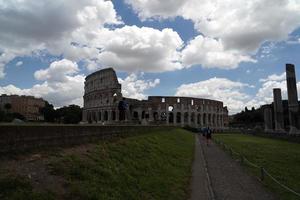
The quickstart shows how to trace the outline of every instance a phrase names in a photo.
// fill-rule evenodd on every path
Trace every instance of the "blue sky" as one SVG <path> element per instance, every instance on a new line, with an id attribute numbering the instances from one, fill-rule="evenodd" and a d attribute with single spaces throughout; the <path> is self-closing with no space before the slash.
<path id="1" fill-rule="evenodd" d="M 241 0 L 235 1 L 228 5 L 219 0 L 203 1 L 201 6 L 197 0 L 152 1 L 126 0 L 102 1 L 85 0 L 75 4 L 70 0 L 64 1 L 60 0 L 35 3 L 31 0 L 19 1 L 13 0 L 9 2 L 0 1 L 0 36 L 0 94 L 22 94 L 42 97 L 57 107 L 72 104 L 82 105 L 84 76 L 102 68 L 114 67 L 123 86 L 123 95 L 141 99 L 151 95 L 169 95 L 190 96 L 222 100 L 232 114 L 246 107 L 257 107 L 272 100 L 272 87 L 281 87 L 285 98 L 286 94 L 284 71 L 286 62 L 296 64 L 296 73 L 299 78 L 300 72 L 297 68 L 300 64 L 300 2 L 291 0 L 273 2 L 270 7 L 269 1 L 249 1 L 246 7 Z"/>

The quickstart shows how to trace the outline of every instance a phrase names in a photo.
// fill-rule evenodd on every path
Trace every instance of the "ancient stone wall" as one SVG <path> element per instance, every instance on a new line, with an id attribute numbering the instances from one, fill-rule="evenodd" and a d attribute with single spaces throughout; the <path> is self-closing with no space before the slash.
<path id="1" fill-rule="evenodd" d="M 161 130 L 170 130 L 170 127 L 138 126 L 107 126 L 85 125 L 63 125 L 65 126 L 57 125 L 15 125 L 17 126 L 9 125 L 0 125 L 0 153 L 33 149 L 44 147 L 58 146 L 62 146 L 86 143 L 87 142 L 97 141 L 100 139 L 104 139 L 121 136 L 124 136 L 132 134 L 142 134 L 148 131 Z"/>

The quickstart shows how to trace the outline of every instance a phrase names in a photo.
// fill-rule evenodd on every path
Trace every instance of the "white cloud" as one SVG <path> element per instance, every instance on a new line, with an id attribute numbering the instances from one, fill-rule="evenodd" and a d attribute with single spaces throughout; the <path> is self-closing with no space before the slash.
<path id="1" fill-rule="evenodd" d="M 142 20 L 153 18 L 165 18 L 177 16 L 181 16 L 186 19 L 193 21 L 196 29 L 206 36 L 214 38 L 221 38 L 226 49 L 235 49 L 244 52 L 255 52 L 264 41 L 279 41 L 287 39 L 289 34 L 297 28 L 300 24 L 300 2 L 297 0 L 250 0 L 246 2 L 243 0 L 232 0 L 228 1 L 218 0 L 190 0 L 173 2 L 169 0 L 165 1 L 151 0 L 126 0 L 126 2 L 132 6 Z"/>
<path id="2" fill-rule="evenodd" d="M 34 73 L 34 77 L 38 80 L 42 80 L 50 82 L 64 82 L 68 81 L 68 75 L 72 75 L 77 73 L 79 70 L 77 64 L 69 60 L 63 59 L 64 60 L 56 61 L 52 62 L 49 67 L 50 68 L 38 70 Z"/>
<path id="3" fill-rule="evenodd" d="M 16 66 L 20 66 L 24 64 L 23 63 L 22 61 L 18 61 L 16 64 Z"/>
<path id="4" fill-rule="evenodd" d="M 10 1 L 0 1 L 0 78 L 4 76 L 4 67 L 9 61 L 18 56 L 30 55 L 34 52 L 45 49 L 57 55 L 63 54 L 73 47 L 72 42 L 77 40 L 76 36 L 80 31 L 81 37 L 92 37 L 92 33 L 89 34 L 90 30 L 100 28 L 107 24 L 120 24 L 120 20 L 115 11 L 111 1 L 99 0 L 84 0 L 80 1 L 66 0 L 58 0 L 54 1 L 50 0 L 39 1 L 29 0 L 12 0 Z"/>
<path id="5" fill-rule="evenodd" d="M 145 93 L 146 90 L 156 87 L 160 82 L 160 80 L 159 79 L 151 80 L 143 80 L 143 77 L 136 74 L 132 74 L 130 75 L 124 79 L 118 79 L 119 83 L 123 84 L 122 85 L 122 92 L 123 96 L 130 98 L 141 99 L 139 100 L 145 99 L 147 95 Z"/>
<path id="6" fill-rule="evenodd" d="M 133 72 L 135 71 L 156 72 L 171 71 L 181 69 L 182 67 L 181 63 L 178 61 L 180 57 L 179 50 L 182 46 L 183 42 L 178 34 L 171 29 L 156 30 L 156 29 L 144 27 L 140 28 L 135 26 L 125 26 L 122 28 L 113 30 L 108 32 L 108 36 L 103 43 L 103 51 L 98 55 L 99 62 L 106 66 L 114 66 L 117 70 Z"/>
<path id="7" fill-rule="evenodd" d="M 65 59 L 64 60 L 56 61 L 50 64 L 49 68 L 44 70 L 40 70 L 35 73 L 35 78 L 39 80 L 43 80 L 42 84 L 36 84 L 31 87 L 33 88 L 22 89 L 17 87 L 13 85 L 8 85 L 0 88 L 0 94 L 11 94 L 26 95 L 30 95 L 43 98 L 51 103 L 56 107 L 62 106 L 75 103 L 82 106 L 85 75 L 78 74 L 77 64 Z"/>
<path id="8" fill-rule="evenodd" d="M 175 96 L 188 96 L 202 98 L 212 99 L 219 100 L 224 102 L 224 106 L 228 106 L 229 110 L 231 114 L 239 111 L 244 108 L 245 103 L 250 97 L 242 90 L 247 87 L 251 87 L 253 86 L 243 83 L 239 82 L 235 82 L 225 78 L 215 78 L 217 77 L 194 83 L 188 84 L 184 84 L 177 88 Z"/>
<path id="9" fill-rule="evenodd" d="M 257 62 L 254 60 L 250 56 L 244 55 L 237 51 L 233 50 L 225 50 L 223 43 L 219 38 L 219 40 L 211 38 L 205 37 L 199 35 L 191 41 L 189 43 L 182 52 L 182 57 L 183 65 L 188 66 L 199 64 L 206 68 L 211 68 L 232 69 L 237 68 L 239 63 L 244 62 Z"/>
<path id="10" fill-rule="evenodd" d="M 248 95 L 243 89 L 249 88 L 253 88 L 254 86 L 245 83 L 237 82 L 232 81 L 225 78 L 212 78 L 207 80 L 189 84 L 184 84 L 177 88 L 176 96 L 190 96 L 195 97 L 212 99 L 219 100 L 224 102 L 224 106 L 228 106 L 230 114 L 233 114 L 239 112 L 244 109 L 245 106 L 250 107 L 254 107 L 259 108 L 261 105 L 273 103 L 273 88 L 280 88 L 282 93 L 282 98 L 287 100 L 287 92 L 286 73 L 280 74 L 274 74 L 270 75 L 264 79 L 260 79 L 261 84 L 262 84 L 255 95 Z M 300 82 L 297 82 L 297 86 L 298 94 L 300 94 Z"/>

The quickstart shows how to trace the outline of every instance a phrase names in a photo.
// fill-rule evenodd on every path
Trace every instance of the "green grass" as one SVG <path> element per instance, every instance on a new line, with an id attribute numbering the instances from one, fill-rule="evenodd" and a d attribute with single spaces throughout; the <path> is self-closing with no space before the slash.
<path id="1" fill-rule="evenodd" d="M 191 174 L 191 168 L 194 152 L 194 135 L 187 131 L 180 129 L 172 129 L 169 131 L 157 131 L 152 133 L 100 143 L 84 156 L 74 155 L 62 156 L 53 160 L 51 165 L 53 173 L 64 177 L 69 183 L 67 187 L 68 191 L 65 197 L 67 199 L 100 199 L 110 200 L 117 199 L 126 199 L 130 200 L 141 199 L 153 199 L 157 200 L 164 199 L 180 200 L 187 199 L 189 195 L 188 187 Z"/>
<path id="2" fill-rule="evenodd" d="M 300 193 L 300 144 L 279 140 L 272 139 L 253 136 L 249 135 L 233 134 L 215 134 L 214 137 L 216 140 L 221 141 L 226 145 L 230 147 L 235 151 L 243 155 L 250 161 L 260 166 L 262 166 L 272 175 L 279 181 L 285 185 L 295 190 L 296 192 Z M 270 179 L 271 178 L 266 178 L 263 183 L 269 189 L 281 199 L 285 200 L 289 200 L 300 199 L 300 198 L 288 192 Z M 256 169 L 247 165 L 245 165 L 248 170 L 252 173 L 259 177 L 259 169 Z"/>
<path id="3" fill-rule="evenodd" d="M 17 176 L 8 172 L 4 171 L 0 171 L 0 199 L 3 200 L 54 200 L 55 195 L 50 192 L 42 192 L 44 193 L 36 192 L 34 191 L 30 183 L 29 179 L 25 178 L 26 177 Z"/>

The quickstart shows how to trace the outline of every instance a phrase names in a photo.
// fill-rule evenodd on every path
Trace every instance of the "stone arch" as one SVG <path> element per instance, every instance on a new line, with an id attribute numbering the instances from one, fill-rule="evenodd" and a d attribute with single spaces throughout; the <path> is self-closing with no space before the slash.
<path id="1" fill-rule="evenodd" d="M 116 112 L 114 110 L 111 112 L 112 116 L 112 120 L 115 121 L 116 119 Z"/>
<path id="2" fill-rule="evenodd" d="M 174 116 L 173 112 L 169 112 L 169 123 L 173 123 L 174 121 Z"/>
<path id="3" fill-rule="evenodd" d="M 138 120 L 139 118 L 139 113 L 136 111 L 134 111 L 133 114 L 133 118 L 134 120 Z"/>
<path id="4" fill-rule="evenodd" d="M 161 112 L 161 119 L 162 121 L 166 121 L 167 117 L 167 113 L 165 112 Z"/>
<path id="5" fill-rule="evenodd" d="M 197 117 L 197 124 L 200 125 L 201 125 L 201 114 L 198 114 Z"/>
<path id="6" fill-rule="evenodd" d="M 176 123 L 180 124 L 181 122 L 181 112 L 177 112 L 176 117 Z"/>
<path id="7" fill-rule="evenodd" d="M 189 116 L 188 112 L 185 112 L 184 115 L 184 124 L 188 124 L 189 120 Z"/>
<path id="8" fill-rule="evenodd" d="M 158 121 L 159 117 L 158 116 L 158 112 L 154 112 L 153 115 L 153 117 L 154 121 Z"/>
<path id="9" fill-rule="evenodd" d="M 98 118 L 100 122 L 102 119 L 102 115 L 101 111 L 98 111 Z"/>
<path id="10" fill-rule="evenodd" d="M 104 111 L 104 121 L 108 121 L 108 111 Z"/>
<path id="11" fill-rule="evenodd" d="M 92 123 L 92 118 L 90 110 L 89 112 L 88 110 L 87 115 L 88 123 Z"/>
<path id="12" fill-rule="evenodd" d="M 93 122 L 94 120 L 97 124 L 98 119 L 97 118 L 97 114 L 94 110 L 93 115 Z"/>
<path id="13" fill-rule="evenodd" d="M 194 124 L 195 124 L 195 113 L 193 111 L 191 114 L 191 123 Z"/>

